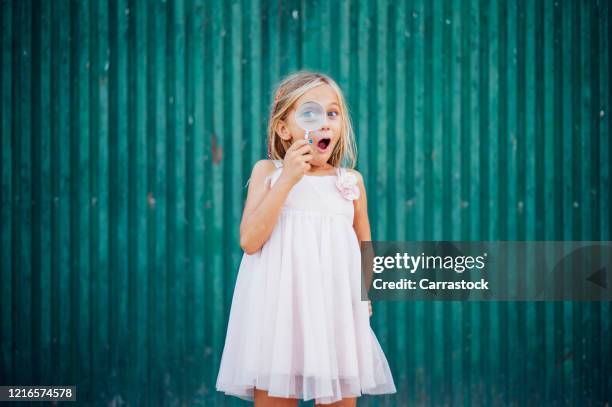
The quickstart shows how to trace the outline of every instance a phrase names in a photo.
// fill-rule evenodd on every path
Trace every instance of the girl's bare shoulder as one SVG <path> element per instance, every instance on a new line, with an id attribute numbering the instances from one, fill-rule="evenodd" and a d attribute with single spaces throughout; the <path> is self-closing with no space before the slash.
<path id="1" fill-rule="evenodd" d="M 250 183 L 257 183 L 261 182 L 264 183 L 269 176 L 273 173 L 276 168 L 273 160 L 263 159 L 256 162 L 253 167 L 250 179 Z"/>
<path id="2" fill-rule="evenodd" d="M 273 172 L 276 168 L 275 163 L 274 165 L 274 160 L 267 159 L 264 159 L 260 160 L 255 163 L 252 171 L 253 175 L 258 174 L 263 174 L 268 175 Z"/>

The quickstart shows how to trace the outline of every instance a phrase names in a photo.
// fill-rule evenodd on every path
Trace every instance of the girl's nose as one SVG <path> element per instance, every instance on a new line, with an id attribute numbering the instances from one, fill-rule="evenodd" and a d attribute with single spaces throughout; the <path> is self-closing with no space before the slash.
<path id="1" fill-rule="evenodd" d="M 329 130 L 330 127 L 328 126 L 330 125 L 328 116 L 326 114 L 324 117 L 324 121 L 322 125 L 321 130 Z"/>

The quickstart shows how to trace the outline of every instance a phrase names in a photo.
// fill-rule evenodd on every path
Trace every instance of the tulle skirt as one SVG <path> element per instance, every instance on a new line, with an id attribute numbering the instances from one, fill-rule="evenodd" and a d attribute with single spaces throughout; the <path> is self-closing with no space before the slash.
<path id="1" fill-rule="evenodd" d="M 381 347 L 369 323 L 368 304 L 360 299 L 360 251 L 350 220 L 343 217 L 296 211 L 283 211 L 270 238 L 258 253 L 243 256 L 235 286 L 224 348 L 216 386 L 217 390 L 250 401 L 254 399 L 254 388 L 266 390 L 270 396 L 311 400 L 324 404 L 364 394 L 388 394 L 396 391 L 389 365 Z M 294 236 L 297 230 L 301 239 L 287 239 L 282 236 Z"/>

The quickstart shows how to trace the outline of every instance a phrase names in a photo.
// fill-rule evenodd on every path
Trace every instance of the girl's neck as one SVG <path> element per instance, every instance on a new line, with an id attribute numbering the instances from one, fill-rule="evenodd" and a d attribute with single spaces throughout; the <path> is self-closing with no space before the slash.
<path id="1" fill-rule="evenodd" d="M 313 175 L 328 173 L 334 168 L 331 164 L 327 163 L 324 164 L 320 166 L 318 166 L 312 165 L 310 171 L 306 172 L 308 173 L 306 174 Z"/>

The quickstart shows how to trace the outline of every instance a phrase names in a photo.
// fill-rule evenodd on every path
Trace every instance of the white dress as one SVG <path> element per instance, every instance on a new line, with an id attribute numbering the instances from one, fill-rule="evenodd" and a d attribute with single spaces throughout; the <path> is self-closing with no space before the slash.
<path id="1" fill-rule="evenodd" d="M 308 400 L 315 399 L 316 403 L 331 403 L 346 397 L 354 397 L 363 394 L 388 394 L 396 391 L 389 365 L 369 322 L 368 303 L 361 300 L 361 262 L 359 244 L 352 225 L 354 212 L 353 201 L 343 198 L 335 184 L 337 175 L 322 176 L 304 176 L 290 191 L 269 240 L 253 255 L 244 254 L 240 265 L 232 301 L 225 343 L 216 384 L 216 390 L 250 401 L 254 399 L 254 387 L 268 391 L 270 396 Z M 281 172 L 281 162 L 275 161 L 277 167 L 270 180 L 273 186 Z"/>

